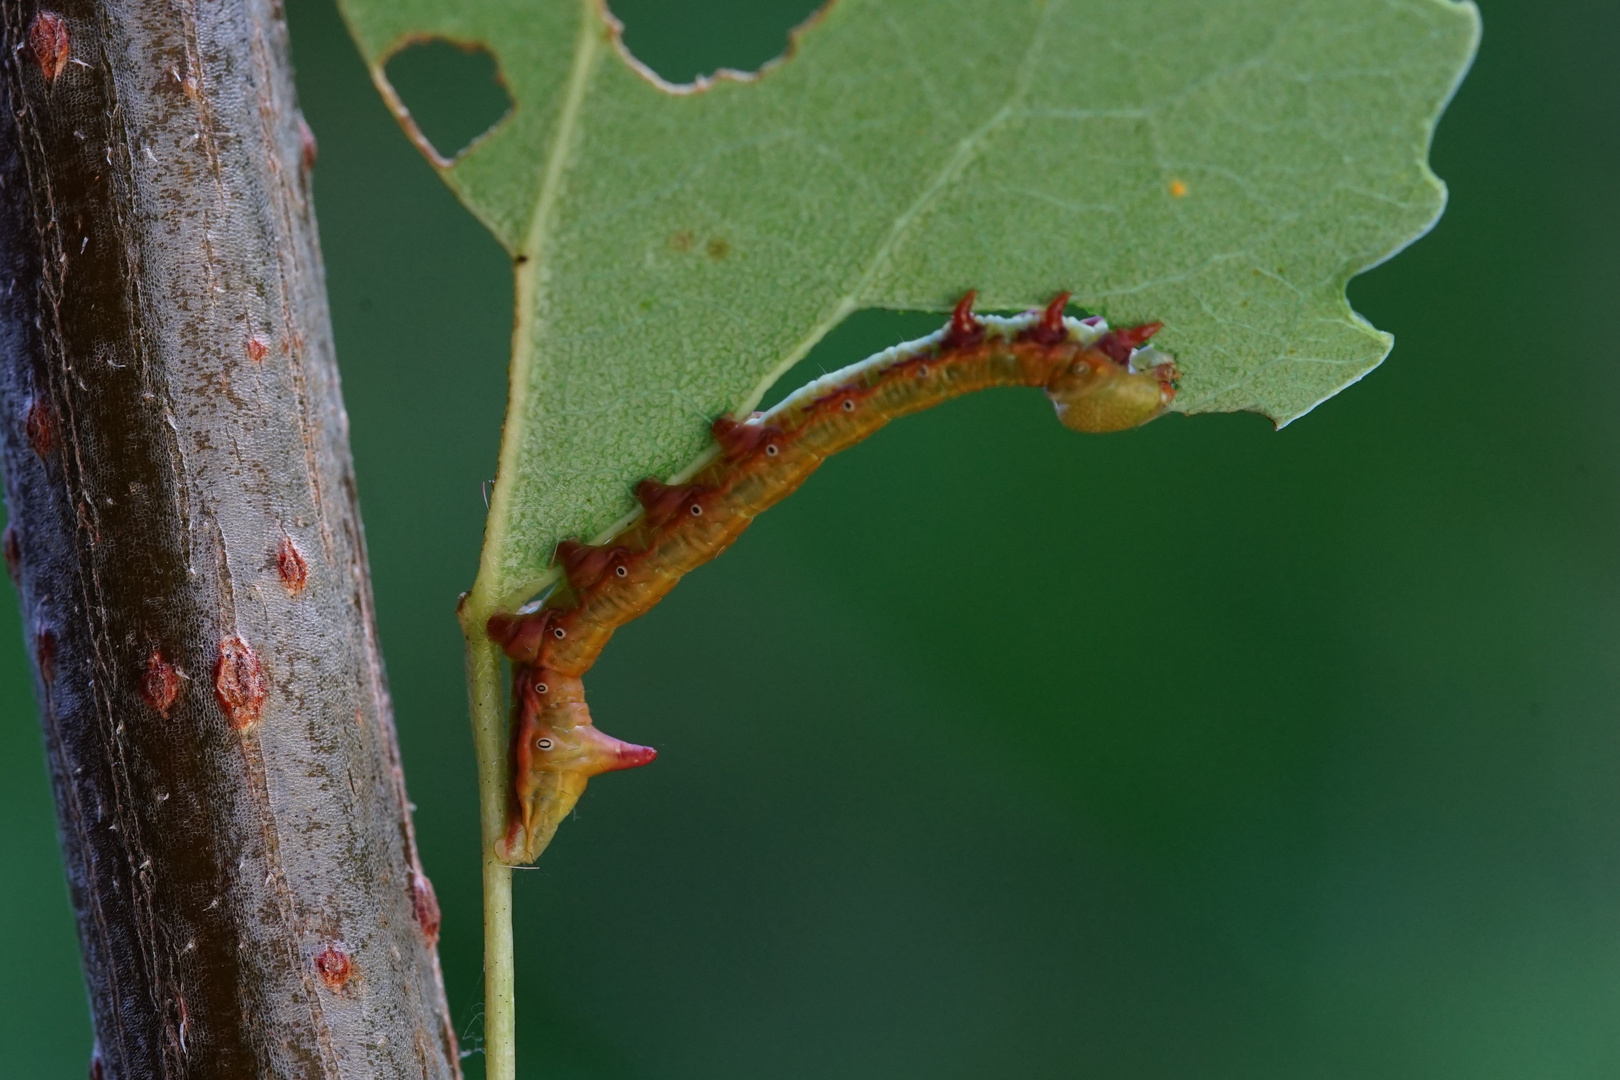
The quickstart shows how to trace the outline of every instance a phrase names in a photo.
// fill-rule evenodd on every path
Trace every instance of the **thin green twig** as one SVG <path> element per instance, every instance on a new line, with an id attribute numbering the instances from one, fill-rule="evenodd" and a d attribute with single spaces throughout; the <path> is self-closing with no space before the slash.
<path id="1" fill-rule="evenodd" d="M 478 768 L 481 844 L 483 867 L 485 960 L 485 1038 L 486 1080 L 515 1080 L 515 1007 L 511 889 L 512 868 L 496 857 L 495 846 L 505 827 L 508 777 L 503 717 L 502 658 L 499 649 L 484 633 L 485 615 L 469 602 L 463 609 L 471 716 Z"/>

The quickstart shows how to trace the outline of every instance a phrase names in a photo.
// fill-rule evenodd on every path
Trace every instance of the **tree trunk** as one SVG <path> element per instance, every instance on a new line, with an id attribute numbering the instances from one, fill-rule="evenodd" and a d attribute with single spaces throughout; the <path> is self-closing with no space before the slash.
<path id="1" fill-rule="evenodd" d="M 284 22 L 275 0 L 72 0 L 52 9 L 0 0 L 5 45 L 0 64 L 0 431 L 10 519 L 4 546 L 22 601 L 97 1040 L 93 1077 L 455 1077 L 460 1071 L 435 953 L 437 906 L 417 858 L 380 654 L 308 184 L 315 148 L 294 102 Z"/>

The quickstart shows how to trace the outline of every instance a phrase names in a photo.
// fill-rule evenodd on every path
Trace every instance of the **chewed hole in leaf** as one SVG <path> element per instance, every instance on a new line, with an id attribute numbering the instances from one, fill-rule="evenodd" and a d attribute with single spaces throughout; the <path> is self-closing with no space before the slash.
<path id="1" fill-rule="evenodd" d="M 502 81 L 495 58 L 485 48 L 438 39 L 415 41 L 388 59 L 385 70 L 389 82 L 408 112 L 417 130 L 441 159 L 451 160 L 510 113 L 514 105 Z"/>
<path id="2" fill-rule="evenodd" d="M 611 13 L 624 24 L 624 46 L 639 61 L 669 83 L 686 84 L 724 68 L 751 73 L 786 52 L 789 33 L 825 5 L 814 0 L 608 0 Z"/>

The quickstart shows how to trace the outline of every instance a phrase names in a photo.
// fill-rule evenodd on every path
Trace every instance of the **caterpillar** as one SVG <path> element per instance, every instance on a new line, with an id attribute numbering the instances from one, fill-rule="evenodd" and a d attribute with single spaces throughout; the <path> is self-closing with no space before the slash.
<path id="1" fill-rule="evenodd" d="M 1174 398 L 1177 373 L 1172 357 L 1144 345 L 1162 326 L 1157 322 L 1111 330 L 1099 317 L 1077 320 L 1063 315 L 1070 294 L 1058 295 L 1045 309 L 1010 318 L 975 316 L 971 291 L 957 304 L 945 328 L 814 381 L 767 412 L 713 421 L 711 457 L 687 483 L 671 485 L 647 478 L 634 488 L 642 513 L 602 545 L 562 541 L 553 554 L 566 576 L 533 610 L 490 616 L 485 629 L 513 664 L 508 832 L 497 845 L 497 856 L 513 865 L 531 862 L 543 851 L 594 775 L 649 763 L 657 751 L 611 738 L 594 727 L 584 696 L 582 680 L 616 629 L 649 610 L 688 572 L 721 554 L 759 513 L 793 492 L 827 457 L 864 439 L 891 420 L 975 390 L 1002 385 L 1044 388 L 1063 425 L 1084 432 L 1113 432 L 1138 426 L 1160 415 Z"/>

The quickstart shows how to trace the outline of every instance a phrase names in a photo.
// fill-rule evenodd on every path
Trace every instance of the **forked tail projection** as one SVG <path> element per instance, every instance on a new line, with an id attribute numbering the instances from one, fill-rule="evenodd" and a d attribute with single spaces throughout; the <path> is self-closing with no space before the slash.
<path id="1" fill-rule="evenodd" d="M 1174 398 L 1177 373 L 1172 358 L 1145 345 L 1160 323 L 1111 330 L 1099 319 L 1074 320 L 1063 315 L 1069 294 L 1061 294 L 1044 310 L 1011 318 L 975 317 L 969 292 L 942 330 L 816 380 L 769 411 L 740 421 L 721 416 L 712 426 L 719 453 L 686 484 L 670 486 L 648 478 L 635 488 L 644 512 L 601 546 L 562 541 L 554 556 L 567 575 L 537 609 L 520 615 L 495 614 L 486 627 L 513 663 L 512 786 L 507 834 L 498 846 L 500 858 L 517 865 L 537 859 L 593 775 L 648 763 L 657 752 L 603 735 L 592 724 L 581 681 L 615 630 L 650 609 L 687 573 L 722 553 L 759 513 L 791 493 L 829 456 L 866 438 L 890 420 L 976 390 L 1003 385 L 1044 388 L 1063 424 L 1078 431 L 1101 433 L 1134 428 L 1160 415 Z"/>

